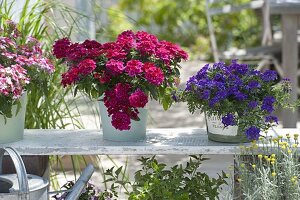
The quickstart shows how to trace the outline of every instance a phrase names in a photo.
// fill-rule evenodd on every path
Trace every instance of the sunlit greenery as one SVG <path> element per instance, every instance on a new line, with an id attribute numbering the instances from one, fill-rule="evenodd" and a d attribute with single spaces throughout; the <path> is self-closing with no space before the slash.
<path id="1" fill-rule="evenodd" d="M 196 56 L 206 56 L 211 55 L 209 35 L 206 17 L 205 0 L 153 0 L 150 4 L 148 0 L 120 0 L 108 8 L 102 8 L 102 10 L 106 10 L 108 14 L 108 22 L 104 32 L 102 27 L 98 29 L 98 37 L 109 36 L 114 37 L 122 31 L 127 29 L 138 30 L 144 30 L 156 34 L 159 38 L 178 43 L 191 51 Z M 260 41 L 261 21 L 261 14 L 251 10 L 245 10 L 239 13 L 214 16 L 213 21 L 220 50 L 226 49 L 231 46 L 241 48 L 258 45 Z M 227 0 L 220 3 L 223 4 L 229 3 L 229 4 L 250 2 L 247 0 Z"/>

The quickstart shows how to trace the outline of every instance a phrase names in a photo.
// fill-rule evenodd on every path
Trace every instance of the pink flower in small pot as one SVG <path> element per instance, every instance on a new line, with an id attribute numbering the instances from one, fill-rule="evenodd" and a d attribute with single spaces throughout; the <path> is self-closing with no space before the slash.
<path id="1" fill-rule="evenodd" d="M 135 33 L 131 30 L 120 33 L 115 41 L 101 44 L 96 41 L 91 41 L 87 40 L 82 43 L 68 43 L 68 40 L 59 40 L 54 46 L 54 52 L 57 58 L 64 58 L 64 62 L 70 66 L 67 72 L 63 74 L 62 85 L 76 85 L 90 96 L 96 99 L 103 96 L 104 105 L 107 109 L 108 115 L 113 118 L 112 125 L 119 130 L 129 130 L 131 120 L 139 120 L 139 112 L 137 108 L 144 108 L 148 102 L 148 98 L 152 98 L 164 103 L 165 110 L 172 105 L 172 99 L 168 94 L 172 91 L 176 91 L 179 74 L 179 62 L 183 59 L 187 59 L 187 55 L 178 45 L 168 42 L 159 40 L 156 36 L 144 31 L 139 31 Z M 167 95 L 157 95 L 166 91 Z M 62 50 L 64 42 L 66 47 Z"/>

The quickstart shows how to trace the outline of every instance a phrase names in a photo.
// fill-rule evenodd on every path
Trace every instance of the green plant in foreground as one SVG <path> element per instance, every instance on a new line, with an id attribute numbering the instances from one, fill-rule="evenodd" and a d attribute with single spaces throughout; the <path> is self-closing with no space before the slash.
<path id="1" fill-rule="evenodd" d="M 241 193 L 240 196 L 242 199 L 269 200 L 296 200 L 300 199 L 300 188 L 299 184 L 300 172 L 300 166 L 298 148 L 299 143 L 298 134 L 291 135 L 286 133 L 286 137 L 279 137 L 275 138 L 269 137 L 266 138 L 260 137 L 258 144 L 254 143 L 249 147 L 242 147 L 242 152 L 241 156 L 238 156 L 236 166 L 238 173 L 238 179 L 240 186 Z"/>
<path id="2" fill-rule="evenodd" d="M 135 176 L 133 182 L 121 180 L 122 174 L 122 166 L 116 170 L 113 168 L 106 170 L 105 175 L 107 176 L 106 183 L 111 183 L 111 191 L 115 192 L 119 188 L 124 188 L 129 200 L 193 200 L 218 199 L 220 186 L 227 184 L 225 180 L 226 176 L 224 172 L 216 178 L 211 178 L 205 173 L 198 171 L 199 168 L 203 161 L 207 160 L 207 158 L 203 158 L 202 155 L 192 155 L 185 166 L 181 165 L 177 165 L 173 166 L 169 169 L 166 168 L 166 164 L 158 162 L 154 156 L 150 158 L 141 157 L 139 160 L 143 168 L 135 172 Z"/>

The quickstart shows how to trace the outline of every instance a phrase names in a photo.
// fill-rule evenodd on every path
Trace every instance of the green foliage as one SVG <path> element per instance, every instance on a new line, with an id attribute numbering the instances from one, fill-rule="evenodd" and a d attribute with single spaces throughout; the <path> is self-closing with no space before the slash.
<path id="1" fill-rule="evenodd" d="M 298 148 L 299 145 L 298 134 L 286 134 L 286 138 L 281 136 L 276 138 L 269 137 L 263 138 L 261 137 L 257 144 L 253 143 L 250 147 L 242 147 L 242 152 L 240 156 L 237 156 L 236 165 L 238 179 L 240 186 L 241 192 L 238 196 L 245 199 L 266 200 L 295 200 L 300 198 L 300 187 L 299 183 L 300 173 L 300 166 Z"/>
<path id="2" fill-rule="evenodd" d="M 218 198 L 220 185 L 226 184 L 224 172 L 216 178 L 211 178 L 205 173 L 198 171 L 203 161 L 208 160 L 200 155 L 196 156 L 191 156 L 185 166 L 181 165 L 172 166 L 169 170 L 166 165 L 166 164 L 158 162 L 155 157 L 147 158 L 141 157 L 139 160 L 142 166 L 142 169 L 135 171 L 135 178 L 133 182 L 127 181 L 123 179 L 120 179 L 122 170 L 122 166 L 116 170 L 113 168 L 107 170 L 105 174 L 108 177 L 105 182 L 111 182 L 111 190 L 113 191 L 122 186 L 126 191 L 129 200 L 155 200 L 159 199 L 164 200 L 202 200 L 208 199 L 213 200 Z M 131 187 L 131 190 L 127 189 Z"/>
<path id="3" fill-rule="evenodd" d="M 207 56 L 211 54 L 208 28 L 207 23 L 205 5 L 205 0 L 154 0 L 150 3 L 146 0 L 121 0 L 108 10 L 109 22 L 106 28 L 105 32 L 99 29 L 99 37 L 103 37 L 103 33 L 108 37 L 114 37 L 120 32 L 128 29 L 135 30 L 144 30 L 155 34 L 161 39 L 178 43 L 182 46 L 189 49 L 193 55 L 198 55 Z M 232 46 L 239 48 L 249 47 L 258 45 L 260 41 L 261 26 L 261 22 L 260 16 L 252 10 L 245 10 L 239 13 L 214 16 L 213 19 L 217 41 L 220 51 L 227 49 Z M 238 4 L 250 2 L 250 0 L 227 0 L 225 1 L 220 1 L 220 5 L 231 4 Z"/>

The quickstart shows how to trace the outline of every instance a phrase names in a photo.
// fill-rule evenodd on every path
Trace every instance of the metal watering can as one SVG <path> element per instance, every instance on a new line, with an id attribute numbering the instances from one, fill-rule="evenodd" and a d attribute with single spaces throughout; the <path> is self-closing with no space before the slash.
<path id="1" fill-rule="evenodd" d="M 0 148 L 0 200 L 49 200 L 48 191 L 49 181 L 41 177 L 29 174 L 27 174 L 24 164 L 21 157 L 16 150 L 10 147 Z M 93 165 L 89 164 L 84 170 L 78 180 L 73 187 L 65 199 L 68 200 L 77 200 L 81 194 L 86 184 L 90 178 L 94 171 Z M 10 156 L 12 160 L 16 170 L 16 174 L 2 174 L 2 163 L 3 157 L 5 152 Z"/>

